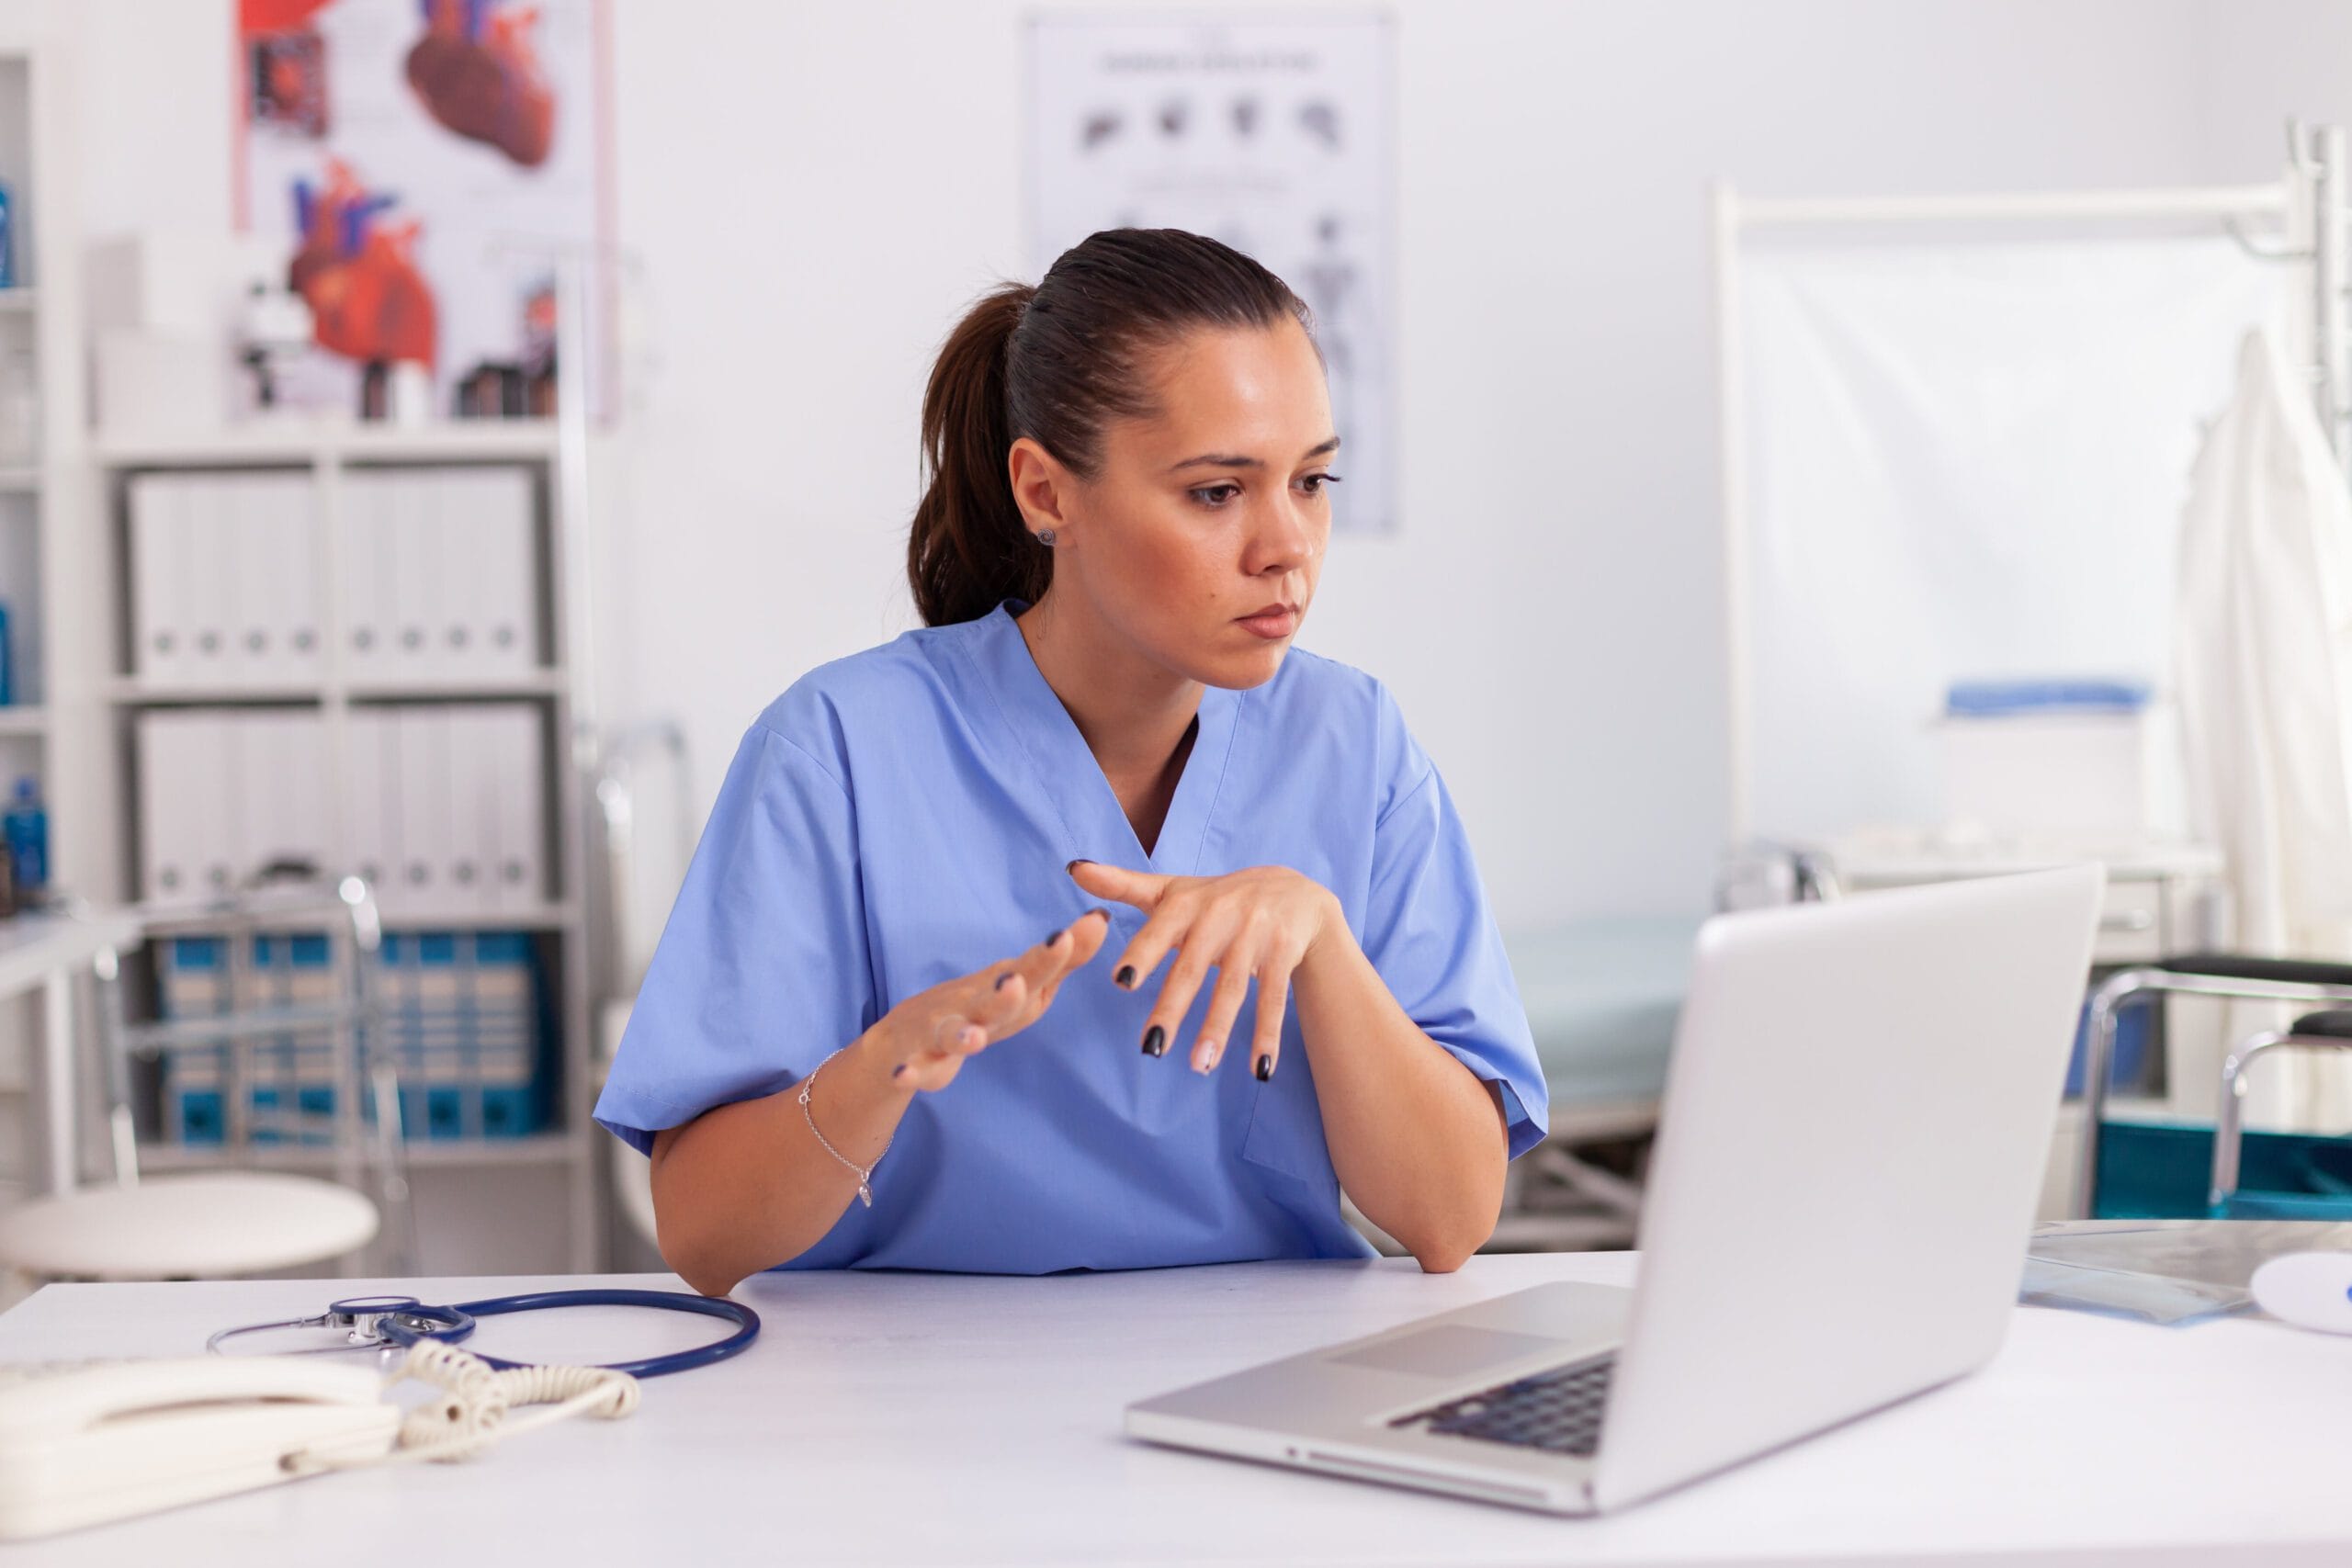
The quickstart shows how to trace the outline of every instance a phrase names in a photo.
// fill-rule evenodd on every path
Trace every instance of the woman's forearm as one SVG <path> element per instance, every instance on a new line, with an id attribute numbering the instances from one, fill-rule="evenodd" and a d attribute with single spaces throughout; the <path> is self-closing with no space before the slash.
<path id="1" fill-rule="evenodd" d="M 882 1157 L 914 1094 L 945 1088 L 969 1056 L 1029 1027 L 1049 1005 L 1057 987 L 1098 952 L 1109 926 L 1108 911 L 1096 908 L 1015 956 L 941 982 L 900 1002 L 814 1073 L 806 1115 L 797 1102 L 798 1084 L 771 1096 L 715 1108 L 655 1137 L 652 1173 L 658 1238 L 664 1260 L 698 1291 L 721 1294 L 752 1272 L 795 1258 L 824 1237 L 857 1194 L 857 1178 L 841 1160 L 870 1168 Z"/>
<path id="2" fill-rule="evenodd" d="M 798 1084 L 775 1094 L 714 1108 L 684 1125 L 655 1134 L 651 1175 L 659 1246 L 665 1262 L 694 1288 L 707 1294 L 723 1294 L 748 1275 L 795 1258 L 824 1237 L 855 1197 L 858 1178 L 820 1146 L 797 1102 Z M 886 1147 L 914 1092 L 896 1086 L 889 1076 L 895 1062 L 870 1031 L 820 1068 L 811 1090 L 808 1116 L 838 1151 L 861 1167 L 871 1167 Z"/>
<path id="3" fill-rule="evenodd" d="M 1509 1151 L 1497 1093 L 1428 1036 L 1406 1014 L 1343 923 L 1334 920 L 1329 935 L 1293 973 L 1294 1003 L 1314 1076 L 1327 1145 L 1341 1187 L 1367 1218 L 1405 1247 L 1431 1273 L 1453 1270 L 1490 1236 L 1500 1209 Z"/>

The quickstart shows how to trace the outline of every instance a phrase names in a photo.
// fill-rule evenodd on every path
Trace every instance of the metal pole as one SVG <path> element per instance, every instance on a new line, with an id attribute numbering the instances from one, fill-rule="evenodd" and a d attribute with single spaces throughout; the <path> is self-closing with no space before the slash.
<path id="1" fill-rule="evenodd" d="M 567 919 L 561 982 L 563 1136 L 567 1139 L 570 1248 L 573 1269 L 585 1272 L 600 1261 L 603 1246 L 597 1186 L 604 1166 L 591 1134 L 593 1040 L 588 869 L 585 849 L 587 783 L 599 765 L 594 601 L 594 527 L 589 510 L 591 412 L 598 391 L 588 322 L 591 273 L 604 258 L 574 251 L 557 262 L 557 447 L 552 477 L 554 543 L 566 680 L 555 707 L 562 764 L 555 772 L 557 810 L 564 826 L 558 840 L 565 902 L 576 912 Z"/>
<path id="2" fill-rule="evenodd" d="M 74 1192 L 79 1180 L 78 1125 L 72 983 L 67 969 L 55 968 L 42 980 L 40 1066 L 44 1105 L 42 1190 L 53 1196 Z"/>
<path id="3" fill-rule="evenodd" d="M 2007 221 L 2193 220 L 2235 217 L 2284 216 L 2288 206 L 2278 186 L 2251 186 L 2008 195 L 1968 195 L 1946 197 L 1773 199 L 1748 197 L 1738 202 L 1740 222 L 1750 228 L 1805 224 Z"/>
<path id="4" fill-rule="evenodd" d="M 588 514 L 591 410 L 596 389 L 587 322 L 590 297 L 588 273 L 596 264 L 593 257 L 575 253 L 563 255 L 557 264 L 558 296 L 557 346 L 558 377 L 555 517 L 561 537 L 565 621 L 564 660 L 569 670 L 575 742 L 594 746 L 596 728 L 591 542 L 593 531 Z M 574 767 L 593 767 L 592 754 L 574 756 Z"/>

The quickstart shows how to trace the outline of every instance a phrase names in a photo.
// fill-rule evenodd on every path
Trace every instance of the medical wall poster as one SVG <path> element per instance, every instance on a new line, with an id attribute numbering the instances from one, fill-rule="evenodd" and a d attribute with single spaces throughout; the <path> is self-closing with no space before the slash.
<path id="1" fill-rule="evenodd" d="M 1314 311 L 1343 450 L 1330 468 L 1344 481 L 1332 489 L 1335 529 L 1384 534 L 1396 526 L 1394 443 L 1395 257 L 1393 43 L 1389 17 L 1380 13 L 1080 14 L 1043 14 L 1031 22 L 1028 178 L 1035 272 L 1091 233 L 1108 227 L 1175 227 L 1210 235 L 1253 256 L 1289 282 Z"/>
<path id="2" fill-rule="evenodd" d="M 368 380 L 397 366 L 423 366 L 430 375 L 436 413 L 546 414 L 552 412 L 555 270 L 559 257 L 591 254 L 604 231 L 604 0 L 239 0 L 238 204 L 241 225 L 284 271 L 272 281 L 297 293 L 311 309 L 318 354 L 302 367 L 302 400 L 355 409 Z"/>

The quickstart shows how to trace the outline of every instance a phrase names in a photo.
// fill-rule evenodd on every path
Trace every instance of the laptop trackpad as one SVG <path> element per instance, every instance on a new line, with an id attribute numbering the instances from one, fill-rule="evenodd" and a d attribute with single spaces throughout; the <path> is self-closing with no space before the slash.
<path id="1" fill-rule="evenodd" d="M 1551 1337 L 1458 1325 L 1440 1325 L 1329 1359 L 1336 1363 L 1440 1377 L 1461 1377 L 1543 1351 L 1563 1349 L 1567 1342 Z"/>

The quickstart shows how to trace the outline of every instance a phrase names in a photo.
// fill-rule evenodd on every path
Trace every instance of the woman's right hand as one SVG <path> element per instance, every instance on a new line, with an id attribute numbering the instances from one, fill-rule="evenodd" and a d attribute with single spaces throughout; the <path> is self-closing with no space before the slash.
<path id="1" fill-rule="evenodd" d="M 866 1046 L 881 1054 L 894 1087 L 911 1090 L 937 1090 L 953 1080 L 965 1059 L 1027 1027 L 1050 1008 L 1061 981 L 1096 955 L 1111 924 L 1108 910 L 1093 909 L 1017 957 L 942 983 L 902 1000 L 880 1020 L 867 1036 Z"/>

